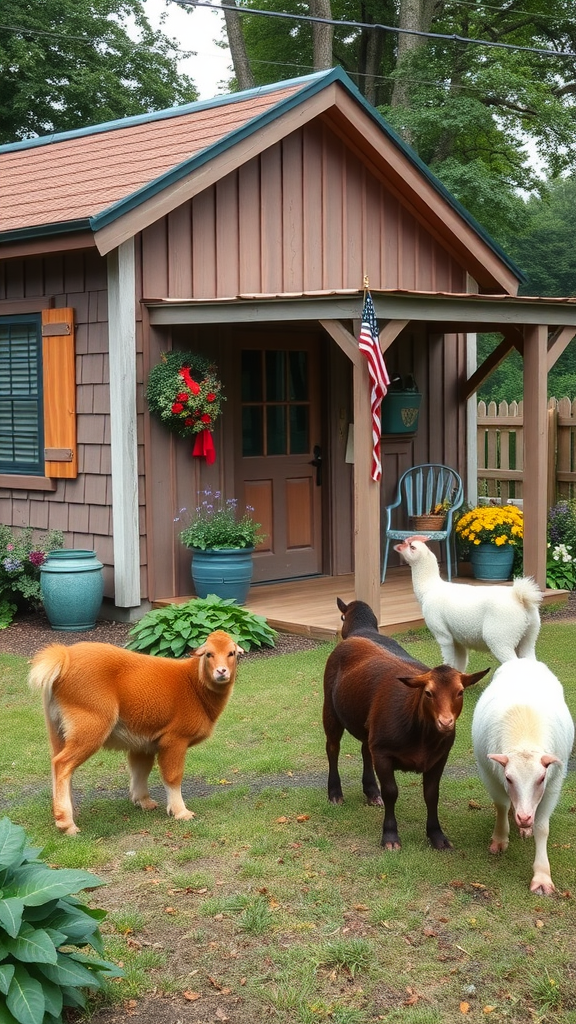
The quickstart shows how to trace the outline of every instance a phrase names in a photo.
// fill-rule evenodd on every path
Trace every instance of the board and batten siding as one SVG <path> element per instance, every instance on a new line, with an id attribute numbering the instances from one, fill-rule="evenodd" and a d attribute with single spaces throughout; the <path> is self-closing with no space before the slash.
<path id="1" fill-rule="evenodd" d="M 18 487 L 18 477 L 10 477 L 10 486 L 0 486 L 0 522 L 16 528 L 28 525 L 39 531 L 54 529 L 64 531 L 66 547 L 94 549 L 104 566 L 105 598 L 114 597 L 110 425 L 108 338 L 108 306 L 106 260 L 94 248 L 66 253 L 58 253 L 0 261 L 0 315 L 33 312 L 48 308 L 70 307 L 74 310 L 77 418 L 78 470 L 77 478 L 53 481 L 54 490 L 25 489 Z M 142 595 L 146 596 L 146 547 L 143 532 L 143 483 L 140 485 L 140 574 Z M 139 477 L 143 479 L 143 453 L 141 443 L 138 451 Z"/>
<path id="2" fill-rule="evenodd" d="M 381 175 L 371 172 L 356 153 L 325 125 L 316 124 L 299 129 L 142 232 L 143 298 L 184 298 L 207 299 L 248 294 L 271 294 L 362 287 L 363 275 L 368 273 L 371 289 L 465 292 L 465 275 L 461 266 L 416 216 L 401 202 L 392 186 Z"/>

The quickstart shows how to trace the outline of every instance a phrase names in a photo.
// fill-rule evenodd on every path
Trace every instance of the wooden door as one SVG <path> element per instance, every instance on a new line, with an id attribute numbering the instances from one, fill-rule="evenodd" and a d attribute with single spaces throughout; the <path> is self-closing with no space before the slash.
<path id="1" fill-rule="evenodd" d="M 243 336 L 237 340 L 236 356 L 238 361 L 238 396 L 235 419 L 235 453 L 236 493 L 243 496 L 245 505 L 252 507 L 267 536 L 259 545 L 254 555 L 254 582 L 288 579 L 322 573 L 322 442 L 321 431 L 320 342 L 316 336 L 304 334 L 285 336 L 256 334 L 252 337 Z"/>

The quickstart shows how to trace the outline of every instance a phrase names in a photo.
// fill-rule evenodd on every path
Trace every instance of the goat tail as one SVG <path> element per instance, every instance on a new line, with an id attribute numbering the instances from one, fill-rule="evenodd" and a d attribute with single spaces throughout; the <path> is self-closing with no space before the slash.
<path id="1" fill-rule="evenodd" d="M 38 689 L 43 691 L 46 698 L 50 698 L 53 686 L 56 681 L 66 670 L 69 664 L 70 657 L 67 648 L 63 645 L 54 644 L 38 652 L 33 659 L 28 680 L 29 686 L 33 689 Z"/>
<path id="2" fill-rule="evenodd" d="M 543 599 L 543 595 L 538 585 L 532 577 L 522 577 L 515 580 L 513 586 L 513 591 L 516 598 L 527 610 L 537 607 Z"/>

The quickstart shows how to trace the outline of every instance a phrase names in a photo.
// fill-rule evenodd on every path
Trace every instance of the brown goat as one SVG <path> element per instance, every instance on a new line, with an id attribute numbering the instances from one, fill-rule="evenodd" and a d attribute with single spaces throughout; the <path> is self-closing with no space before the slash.
<path id="1" fill-rule="evenodd" d="M 362 787 L 369 804 L 385 807 L 382 844 L 388 851 L 401 848 L 395 812 L 398 789 L 394 775 L 395 769 L 423 774 L 423 792 L 427 811 L 426 834 L 435 849 L 451 848 L 451 843 L 443 832 L 438 819 L 439 784 L 455 735 L 455 723 L 462 710 L 464 690 L 482 678 L 489 670 L 466 675 L 444 665 L 431 669 L 422 663 L 397 657 L 368 639 L 352 637 L 339 643 L 329 657 L 325 668 L 323 720 L 329 769 L 328 780 L 328 798 L 333 804 L 343 803 L 343 797 L 338 765 L 341 738 L 345 730 L 361 742 L 363 764 Z"/>
<path id="2" fill-rule="evenodd" d="M 149 656 L 102 643 L 84 642 L 67 647 L 55 644 L 41 650 L 33 659 L 29 679 L 30 687 L 42 690 L 46 722 L 52 751 L 53 808 L 57 827 L 70 836 L 80 831 L 74 822 L 71 787 L 74 770 L 101 748 L 127 751 L 130 775 L 130 798 L 143 809 L 153 809 L 158 805 L 149 795 L 148 778 L 156 756 L 167 796 L 167 811 L 181 821 L 195 816 L 183 803 L 181 788 L 187 748 L 209 737 L 232 692 L 241 647 L 224 631 L 214 631 L 189 658 L 181 660 Z"/>

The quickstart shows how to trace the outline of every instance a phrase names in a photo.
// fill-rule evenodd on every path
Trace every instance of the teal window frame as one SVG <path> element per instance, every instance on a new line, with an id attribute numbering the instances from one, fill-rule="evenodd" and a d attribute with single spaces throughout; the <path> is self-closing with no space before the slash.
<path id="1" fill-rule="evenodd" d="M 41 314 L 30 314 L 0 315 L 0 473 L 43 476 L 45 471 L 44 454 L 44 406 L 42 360 L 42 333 Z M 22 350 L 17 354 L 13 352 L 12 333 L 9 328 L 28 324 L 31 329 L 29 333 L 27 354 Z M 36 459 L 18 457 L 18 432 L 24 426 L 30 431 L 31 445 L 36 449 Z M 18 408 L 19 403 L 28 405 L 30 412 Z M 10 446 L 12 450 L 12 458 L 5 457 Z"/>

